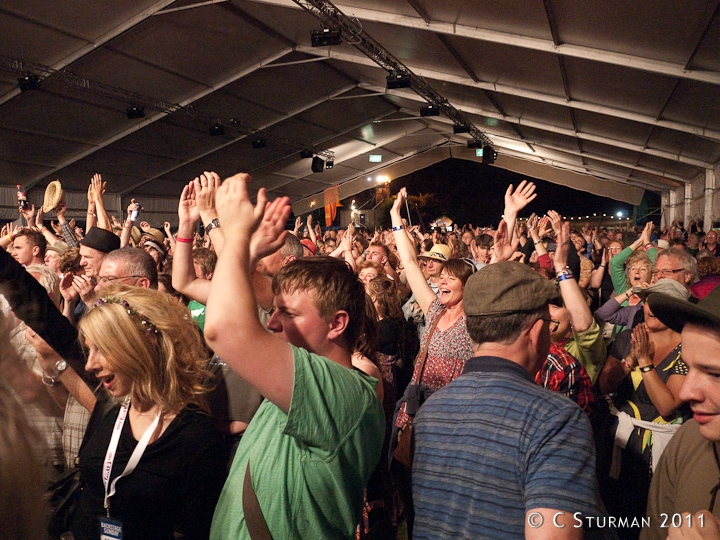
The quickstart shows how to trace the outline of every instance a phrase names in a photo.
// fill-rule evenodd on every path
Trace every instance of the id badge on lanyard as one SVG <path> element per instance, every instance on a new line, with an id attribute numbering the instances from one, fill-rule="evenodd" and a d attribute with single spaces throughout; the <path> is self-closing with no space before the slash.
<path id="1" fill-rule="evenodd" d="M 100 519 L 100 540 L 122 540 L 122 522 L 110 518 L 110 499 L 116 492 L 115 486 L 119 479 L 129 475 L 134 471 L 159 423 L 162 412 L 160 409 L 154 421 L 146 430 L 131 455 L 125 468 L 121 474 L 110 482 L 110 477 L 120 437 L 130 406 L 130 397 L 128 397 L 122 405 L 117 418 L 105 457 L 102 475 L 105 490 L 104 505 L 107 516 Z"/>

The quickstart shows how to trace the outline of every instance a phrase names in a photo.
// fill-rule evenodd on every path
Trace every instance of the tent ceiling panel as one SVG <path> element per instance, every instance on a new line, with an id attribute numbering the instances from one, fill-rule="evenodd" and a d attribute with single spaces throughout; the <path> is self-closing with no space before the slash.
<path id="1" fill-rule="evenodd" d="M 602 103 L 608 106 L 651 116 L 658 117 L 674 89 L 677 82 L 674 78 L 632 69 L 627 67 L 617 66 L 592 61 L 566 57 L 565 62 L 568 75 L 571 99 L 593 103 Z"/>
<path id="2" fill-rule="evenodd" d="M 720 130 L 720 87 L 699 82 L 691 81 L 680 81 L 671 99 L 662 113 L 663 118 L 685 122 L 694 125 L 715 130 Z"/>
<path id="3" fill-rule="evenodd" d="M 459 23 L 468 26 L 506 32 L 510 32 L 540 39 L 551 39 L 550 31 L 545 18 L 545 13 L 542 0 L 534 0 L 523 2 L 522 9 L 517 9 L 517 3 L 511 0 L 502 0 L 484 3 L 480 6 L 459 0 L 422 0 L 421 4 L 432 20 L 450 23 Z"/>
<path id="4" fill-rule="evenodd" d="M 606 1 L 593 6 L 593 15 L 589 17 L 585 4 L 572 0 L 553 0 L 552 4 L 557 22 L 561 42 L 591 47 L 600 47 L 610 51 L 670 62 L 685 64 L 692 54 L 698 40 L 714 13 L 716 2 L 712 0 L 683 0 L 648 4 L 644 2 L 626 2 L 619 0 Z M 648 17 L 648 9 L 654 10 L 656 16 Z"/>
<path id="5" fill-rule="evenodd" d="M 217 170 L 223 177 L 243 169 L 254 172 L 254 190 L 266 184 L 272 195 L 287 194 L 295 201 L 319 194 L 327 186 L 353 181 L 342 193 L 361 189 L 365 176 L 431 149 L 465 148 L 468 135 L 454 134 L 448 117 L 419 118 L 419 108 L 427 102 L 411 89 L 385 91 L 387 73 L 354 47 L 350 34 L 339 47 L 310 48 L 310 31 L 322 27 L 318 20 L 291 0 L 229 0 L 221 2 L 155 0 L 48 2 L 37 0 L 5 0 L 0 13 L 0 183 L 10 186 L 20 181 L 34 190 L 59 177 L 69 191 L 85 192 L 90 175 L 100 171 L 110 183 L 109 191 L 127 198 L 154 195 L 175 198 L 183 184 L 203 170 Z M 359 27 L 401 60 L 491 138 L 498 151 L 513 157 L 496 164 L 527 161 L 537 167 L 553 167 L 551 177 L 561 169 L 663 191 L 696 178 L 720 162 L 720 9 L 710 0 L 679 0 L 673 4 L 610 2 L 590 4 L 565 0 L 502 0 L 480 3 L 455 0 L 343 0 L 337 6 L 350 17 L 357 16 Z M 312 174 L 309 160 L 298 157 L 300 148 L 335 151 L 335 168 Z M 37 90 L 20 93 L 16 80 L 30 70 L 43 78 Z M 124 110 L 136 99 L 146 110 L 145 119 L 128 120 Z M 268 139 L 266 149 L 252 150 L 248 136 L 257 130 Z M 217 119 L 227 128 L 223 136 L 211 137 L 208 129 Z M 367 159 L 371 152 L 384 156 L 380 167 Z M 63 72 L 44 77 L 65 66 L 85 82 Z"/>

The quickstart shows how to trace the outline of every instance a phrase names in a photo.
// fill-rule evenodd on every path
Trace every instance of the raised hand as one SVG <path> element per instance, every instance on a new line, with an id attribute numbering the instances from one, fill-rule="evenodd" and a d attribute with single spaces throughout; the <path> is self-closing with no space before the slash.
<path id="1" fill-rule="evenodd" d="M 250 237 L 258 228 L 263 218 L 267 200 L 265 188 L 258 190 L 257 204 L 253 205 L 246 186 L 252 179 L 247 173 L 239 173 L 229 178 L 217 189 L 216 200 L 216 208 L 226 236 L 226 240 L 230 242 L 230 237 L 235 240 Z"/>
<path id="2" fill-rule="evenodd" d="M 194 225 L 200 218 L 200 214 L 196 204 L 194 182 L 193 180 L 184 187 L 180 197 L 178 209 L 179 224 L 190 224 Z"/>
<path id="3" fill-rule="evenodd" d="M 32 226 L 34 224 L 34 220 L 36 209 L 34 203 L 24 209 L 19 207 L 19 212 L 26 221 L 28 226 Z"/>
<path id="4" fill-rule="evenodd" d="M 552 228 L 556 235 L 560 234 L 562 227 L 562 216 L 554 210 L 548 210 L 547 215 L 552 225 Z"/>
<path id="5" fill-rule="evenodd" d="M 555 255 L 553 261 L 555 267 L 557 270 L 566 266 L 571 243 L 570 240 L 570 224 L 567 222 L 564 223 L 560 222 L 560 231 L 557 235 L 556 240 L 557 244 Z"/>
<path id="6" fill-rule="evenodd" d="M 42 230 L 44 226 L 44 212 L 42 206 L 41 206 L 37 209 L 37 213 L 35 218 L 35 222 L 34 224 L 37 228 Z"/>
<path id="7" fill-rule="evenodd" d="M 508 225 L 503 219 L 499 224 L 497 231 L 495 233 L 495 238 L 493 248 L 493 254 L 490 263 L 491 264 L 503 261 L 510 259 L 516 250 L 520 240 L 517 238 L 511 241 L 509 237 Z"/>
<path id="8" fill-rule="evenodd" d="M 95 173 L 92 178 L 89 189 L 88 196 L 88 200 L 90 203 L 90 193 L 92 193 L 92 202 L 102 204 L 102 197 L 105 192 L 107 183 L 102 181 L 102 177 L 99 173 Z"/>
<path id="9" fill-rule="evenodd" d="M 221 180 L 218 174 L 214 172 L 205 172 L 193 180 L 197 207 L 204 225 L 218 217 L 218 214 L 215 205 L 215 200 L 217 191 L 221 184 Z"/>
<path id="10" fill-rule="evenodd" d="M 392 214 L 390 215 L 397 214 L 399 217 L 402 206 L 407 198 L 407 191 L 405 187 L 404 187 L 399 190 L 390 212 Z"/>
<path id="11" fill-rule="evenodd" d="M 253 234 L 250 241 L 250 246 L 251 268 L 261 259 L 266 256 L 273 253 L 280 248 L 284 244 L 286 235 L 289 231 L 285 231 L 285 224 L 291 212 L 291 208 L 288 197 L 280 197 L 267 204 L 263 213 L 262 220 L 257 229 Z"/>
<path id="12" fill-rule="evenodd" d="M 515 216 L 533 200 L 538 196 L 535 192 L 536 187 L 534 183 L 523 180 L 513 192 L 513 185 L 511 184 L 506 191 L 504 199 L 505 207 L 505 215 L 510 214 Z"/>

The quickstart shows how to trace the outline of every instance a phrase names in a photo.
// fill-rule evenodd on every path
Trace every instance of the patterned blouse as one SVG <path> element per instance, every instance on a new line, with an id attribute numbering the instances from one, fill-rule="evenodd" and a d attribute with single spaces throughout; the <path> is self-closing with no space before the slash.
<path id="1" fill-rule="evenodd" d="M 443 387 L 459 376 L 463 371 L 466 361 L 472 357 L 472 344 L 466 326 L 466 318 L 464 314 L 449 328 L 442 330 L 436 327 L 431 340 L 421 380 L 418 380 L 420 365 L 419 358 L 416 358 L 411 384 L 419 384 L 426 385 L 434 391 Z M 421 338 L 420 351 L 424 349 L 430 330 L 436 319 L 445 313 L 446 307 L 436 298 L 431 304 L 426 315 L 426 330 Z M 400 428 L 405 425 L 409 417 L 405 412 L 405 405 L 403 404 L 397 416 L 396 426 Z"/>

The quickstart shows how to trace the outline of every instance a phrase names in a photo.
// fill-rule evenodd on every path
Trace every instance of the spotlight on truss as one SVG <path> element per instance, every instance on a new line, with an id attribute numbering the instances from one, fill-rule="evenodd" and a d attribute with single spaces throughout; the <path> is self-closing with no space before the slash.
<path id="1" fill-rule="evenodd" d="M 342 41 L 341 30 L 338 28 L 324 28 L 321 30 L 313 30 L 311 33 L 311 46 L 314 47 L 329 46 L 340 45 Z"/>
<path id="2" fill-rule="evenodd" d="M 436 105 L 430 104 L 429 105 L 420 107 L 420 117 L 436 116 L 440 116 L 440 109 Z"/>
<path id="3" fill-rule="evenodd" d="M 225 133 L 225 127 L 219 122 L 214 125 L 210 127 L 209 132 L 211 136 L 223 136 Z"/>
<path id="4" fill-rule="evenodd" d="M 483 147 L 482 164 L 490 164 L 494 163 L 497 156 L 497 153 L 492 146 L 487 145 Z"/>
<path id="5" fill-rule="evenodd" d="M 387 89 L 396 89 L 407 88 L 411 87 L 411 79 L 409 74 L 405 72 L 397 70 L 394 70 L 388 74 L 386 81 L 387 81 Z"/>
<path id="6" fill-rule="evenodd" d="M 453 127 L 453 134 L 469 133 L 470 131 L 470 127 L 464 124 L 454 124 Z"/>
<path id="7" fill-rule="evenodd" d="M 126 107 L 126 112 L 127 118 L 131 120 L 133 119 L 137 119 L 145 117 L 145 111 L 143 107 L 137 106 L 132 106 L 127 108 Z"/>
<path id="8" fill-rule="evenodd" d="M 29 90 L 36 89 L 39 85 L 40 81 L 38 75 L 32 73 L 28 73 L 23 77 L 17 79 L 19 88 L 21 92 L 25 92 Z"/>
<path id="9" fill-rule="evenodd" d="M 319 156 L 315 156 L 312 160 L 311 168 L 312 172 L 316 173 L 320 173 L 324 171 L 325 169 L 325 161 L 320 157 Z"/>

